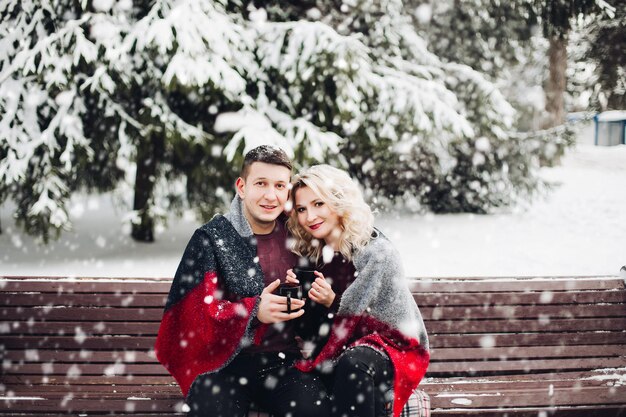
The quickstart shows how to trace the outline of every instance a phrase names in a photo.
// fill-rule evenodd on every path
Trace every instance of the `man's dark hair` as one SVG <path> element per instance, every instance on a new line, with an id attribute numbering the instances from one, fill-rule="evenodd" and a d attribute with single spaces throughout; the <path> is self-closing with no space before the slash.
<path id="1" fill-rule="evenodd" d="M 287 167 L 291 172 L 292 168 L 292 164 L 286 153 L 281 149 L 277 147 L 268 145 L 261 145 L 251 150 L 245 155 L 240 175 L 244 180 L 246 179 L 251 165 L 255 162 L 261 162 L 276 165 Z"/>

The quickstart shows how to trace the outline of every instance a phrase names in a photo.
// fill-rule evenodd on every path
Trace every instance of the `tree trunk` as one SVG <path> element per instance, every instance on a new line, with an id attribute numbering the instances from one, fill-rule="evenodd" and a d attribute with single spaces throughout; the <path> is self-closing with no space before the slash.
<path id="1" fill-rule="evenodd" d="M 140 139 L 137 149 L 137 166 L 133 209 L 139 213 L 140 221 L 138 224 L 133 223 L 131 235 L 133 239 L 143 242 L 154 242 L 154 219 L 149 211 L 154 202 L 154 186 L 157 174 L 157 165 L 163 156 L 164 141 L 162 133 L 153 131 L 148 137 Z"/>
<path id="2" fill-rule="evenodd" d="M 551 35 L 549 38 L 549 47 L 548 51 L 549 59 L 549 78 L 545 87 L 546 109 L 547 115 L 542 127 L 546 129 L 565 123 L 565 116 L 564 95 L 566 88 L 567 50 L 567 34 L 563 35 Z"/>

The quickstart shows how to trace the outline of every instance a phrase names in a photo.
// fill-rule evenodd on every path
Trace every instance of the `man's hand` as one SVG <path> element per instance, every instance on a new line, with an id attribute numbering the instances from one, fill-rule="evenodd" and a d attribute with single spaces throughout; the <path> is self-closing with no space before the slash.
<path id="1" fill-rule="evenodd" d="M 280 286 L 280 280 L 278 279 L 265 287 L 261 295 L 261 299 L 257 313 L 257 317 L 259 321 L 265 324 L 283 322 L 297 318 L 304 314 L 304 301 L 299 299 L 291 299 L 291 311 L 299 309 L 299 310 L 287 315 L 287 297 L 275 295 L 272 293 Z"/>

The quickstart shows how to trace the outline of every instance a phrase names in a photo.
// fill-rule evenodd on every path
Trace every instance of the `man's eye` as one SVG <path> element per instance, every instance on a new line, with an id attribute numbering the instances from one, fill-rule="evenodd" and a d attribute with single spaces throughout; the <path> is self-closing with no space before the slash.
<path id="1" fill-rule="evenodd" d="M 260 181 L 255 184 L 259 186 L 264 186 L 265 184 L 265 182 Z"/>
<path id="2" fill-rule="evenodd" d="M 283 184 L 277 184 L 277 188 L 282 188 L 280 189 L 285 188 L 285 185 Z"/>

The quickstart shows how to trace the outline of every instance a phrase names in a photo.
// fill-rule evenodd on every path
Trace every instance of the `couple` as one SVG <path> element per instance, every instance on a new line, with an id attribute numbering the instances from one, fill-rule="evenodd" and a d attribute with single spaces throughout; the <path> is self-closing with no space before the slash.
<path id="1" fill-rule="evenodd" d="M 196 230 L 186 248 L 170 290 L 155 347 L 157 357 L 179 383 L 189 409 L 188 417 L 245 417 L 251 402 L 279 417 L 349 416 L 386 416 L 385 404 L 392 402 L 393 415 L 397 416 L 425 373 L 429 362 L 428 343 L 423 321 L 406 283 L 398 254 L 386 237 L 373 228 L 373 216 L 356 185 L 345 172 L 326 165 L 313 166 L 291 179 L 292 164 L 283 150 L 269 146 L 260 146 L 247 153 L 236 185 L 237 193 L 226 216 L 217 215 L 208 223 Z M 276 295 L 280 283 L 298 283 L 292 268 L 305 259 L 314 264 L 316 278 L 304 300 L 293 299 L 288 312 L 288 298 Z M 303 359 L 297 341 L 297 336 L 318 342 L 311 357 Z M 284 212 L 286 207 L 291 208 L 289 218 Z"/>

